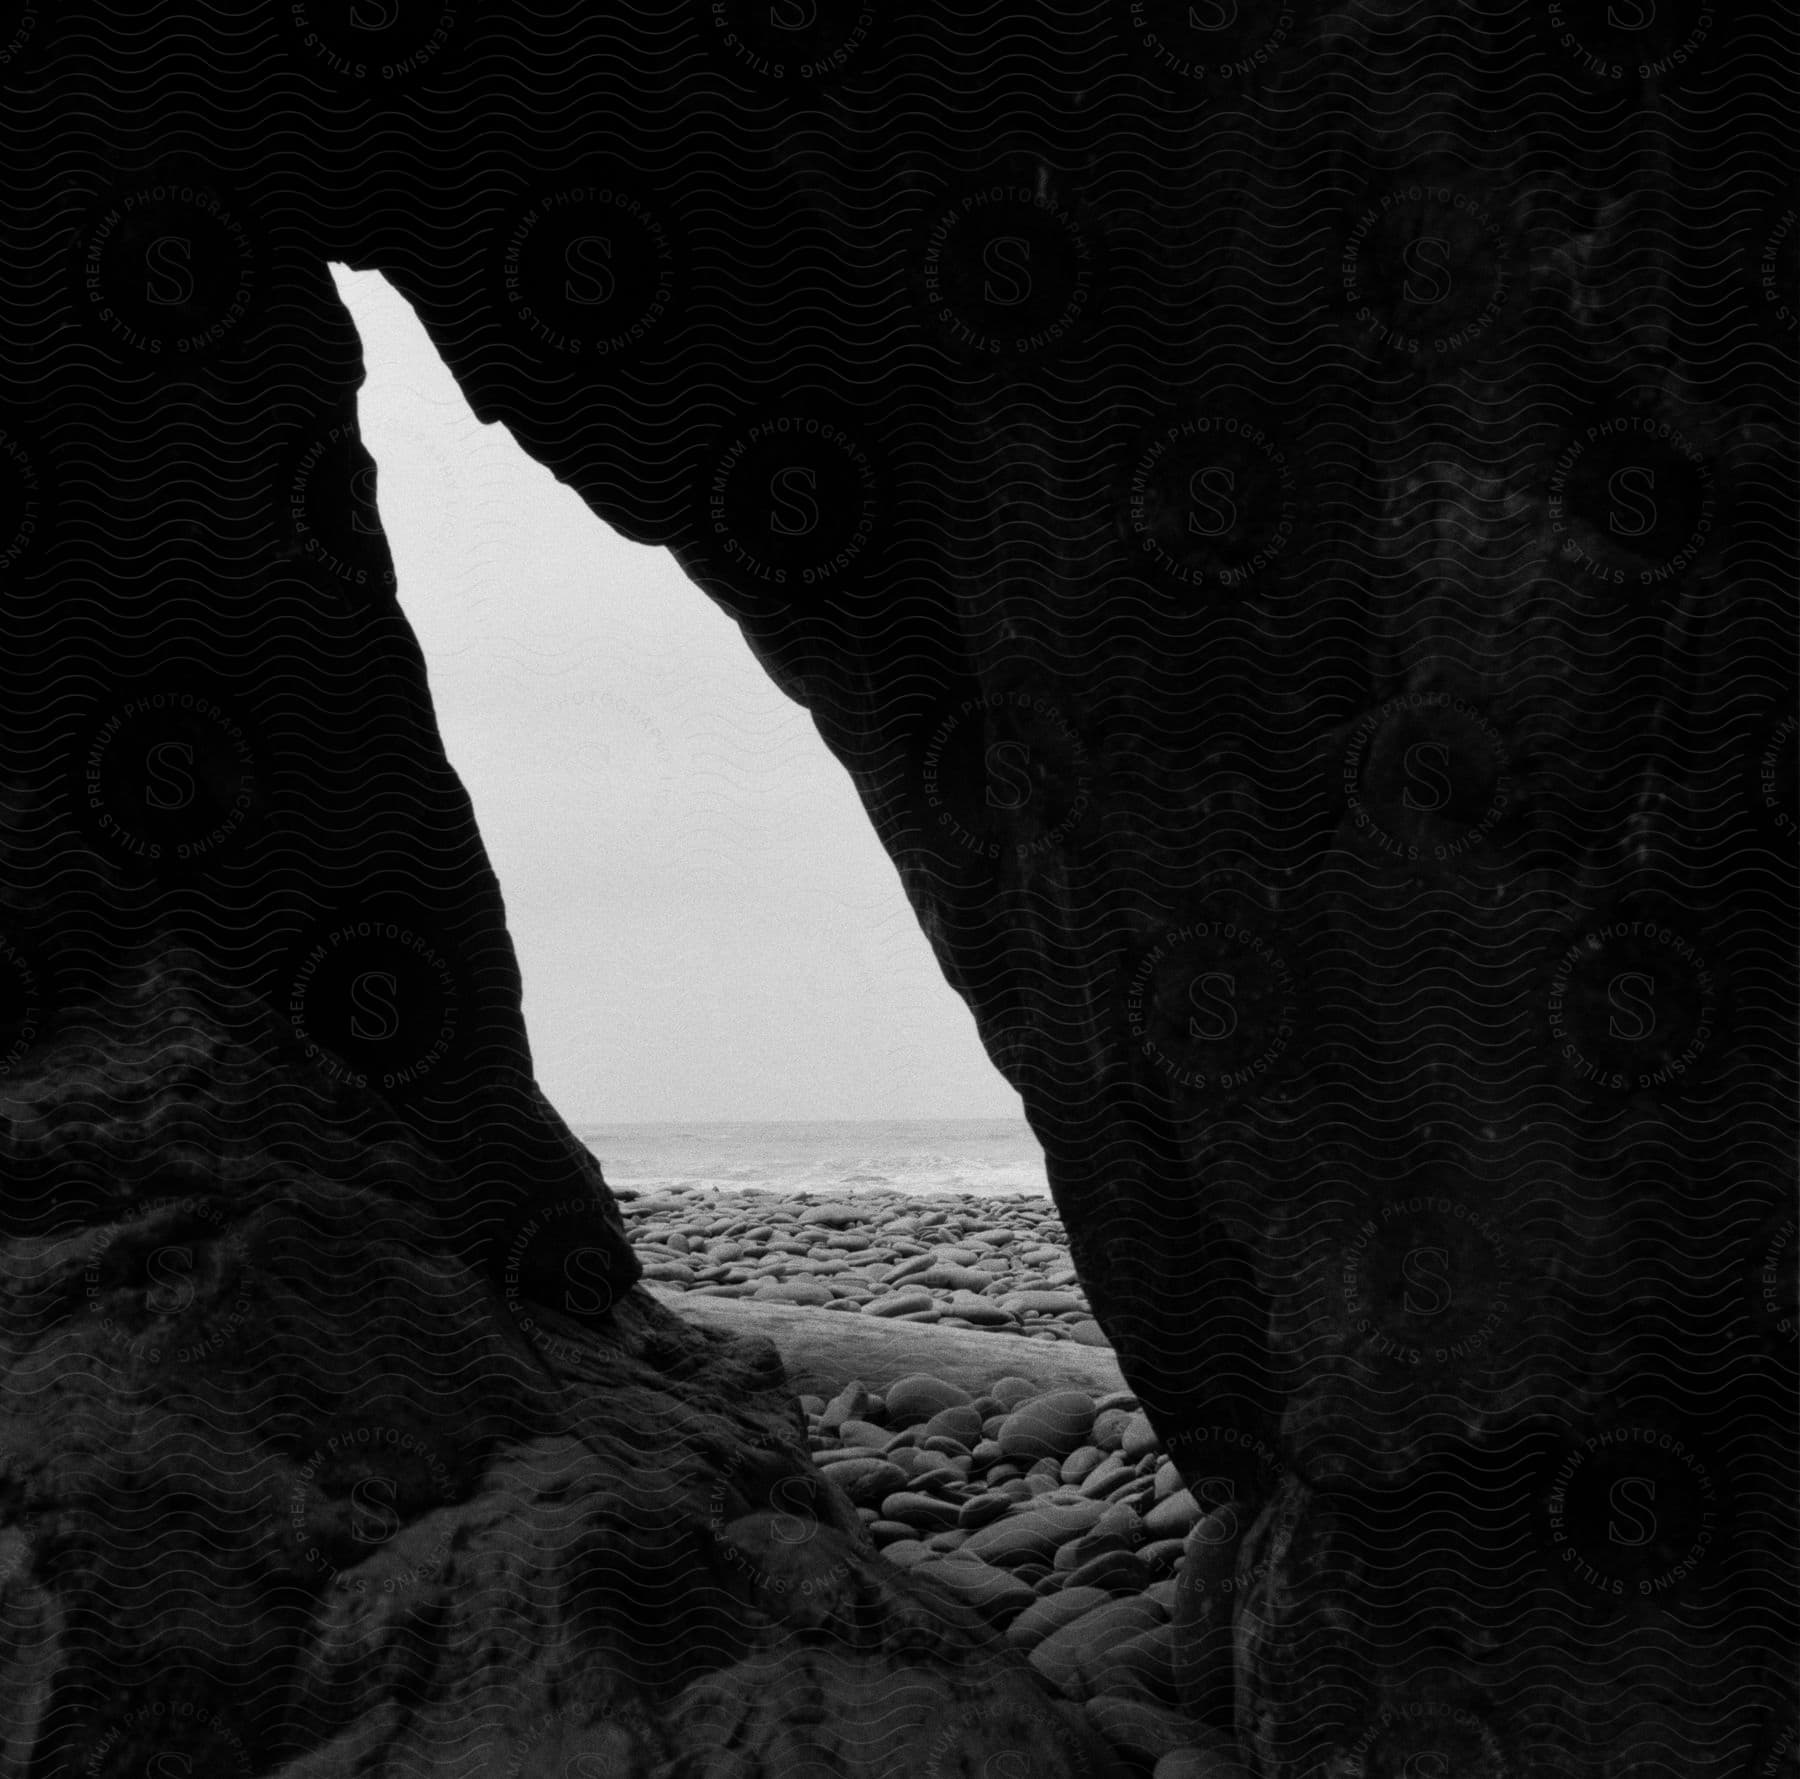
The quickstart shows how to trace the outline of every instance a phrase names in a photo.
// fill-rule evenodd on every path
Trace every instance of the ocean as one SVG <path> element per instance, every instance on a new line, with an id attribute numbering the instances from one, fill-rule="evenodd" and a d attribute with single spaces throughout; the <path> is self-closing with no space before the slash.
<path id="1" fill-rule="evenodd" d="M 599 1160 L 610 1185 L 648 1191 L 669 1187 L 762 1188 L 783 1193 L 848 1197 L 860 1191 L 884 1190 L 915 1195 L 954 1193 L 978 1197 L 1049 1196 L 1042 1149 L 1024 1119 L 975 1120 L 751 1122 L 729 1123 L 674 1122 L 575 1126 L 575 1133 Z"/>

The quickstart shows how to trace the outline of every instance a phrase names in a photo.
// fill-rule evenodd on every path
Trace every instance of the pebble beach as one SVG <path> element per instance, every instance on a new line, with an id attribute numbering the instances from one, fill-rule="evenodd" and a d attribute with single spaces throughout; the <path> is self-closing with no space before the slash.
<path id="1" fill-rule="evenodd" d="M 854 1199 L 802 1198 L 770 1191 L 666 1188 L 615 1193 L 647 1278 L 669 1289 L 985 1331 L 993 1338 L 993 1382 L 980 1394 L 927 1373 L 849 1380 L 833 1397 L 801 1396 L 815 1461 L 845 1492 L 885 1557 L 900 1566 L 926 1570 L 984 1613 L 1062 1696 L 1080 1705 L 1129 1771 L 1164 1779 L 1245 1779 L 1227 1737 L 1183 1711 L 1181 1701 L 1229 1687 L 1229 1638 L 1184 1634 L 1183 1577 L 1217 1540 L 1130 1392 L 1042 1391 L 1008 1369 L 1023 1340 L 1107 1345 L 1076 1277 L 1056 1207 L 1042 1196 L 978 1197 L 859 1191 Z"/>

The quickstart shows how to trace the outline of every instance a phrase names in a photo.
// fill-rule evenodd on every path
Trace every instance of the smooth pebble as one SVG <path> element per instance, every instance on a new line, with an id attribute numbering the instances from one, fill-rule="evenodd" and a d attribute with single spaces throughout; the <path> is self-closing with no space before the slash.
<path id="1" fill-rule="evenodd" d="M 1093 1399 L 1087 1392 L 1076 1389 L 1050 1391 L 1022 1403 L 1004 1422 L 996 1435 L 1004 1456 L 1010 1460 L 1054 1459 L 1060 1471 L 1061 1462 L 1086 1441 L 1094 1419 Z"/>

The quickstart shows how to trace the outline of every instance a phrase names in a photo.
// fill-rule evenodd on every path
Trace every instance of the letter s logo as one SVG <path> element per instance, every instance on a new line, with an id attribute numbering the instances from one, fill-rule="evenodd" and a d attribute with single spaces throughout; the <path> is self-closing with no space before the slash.
<path id="1" fill-rule="evenodd" d="M 607 1313 L 613 1306 L 614 1300 L 610 1279 L 610 1258 L 604 1250 L 585 1245 L 564 1256 L 562 1269 L 565 1281 L 564 1302 L 569 1314 L 579 1317 L 591 1317 Z"/>
<path id="2" fill-rule="evenodd" d="M 146 1779 L 190 1779 L 194 1765 L 190 1757 L 182 1753 L 170 1751 L 159 1751 L 154 1753 L 145 1761 L 143 1769 Z"/>
<path id="3" fill-rule="evenodd" d="M 1237 523 L 1238 509 L 1232 497 L 1235 490 L 1235 473 L 1230 467 L 1211 465 L 1193 472 L 1189 480 L 1189 499 L 1193 508 L 1188 515 L 1187 526 L 1190 533 L 1210 537 L 1221 537 Z"/>
<path id="4" fill-rule="evenodd" d="M 376 497 L 377 471 L 373 464 L 357 468 L 352 477 L 351 498 L 351 528 L 361 535 L 380 535 L 380 527 Z"/>
<path id="5" fill-rule="evenodd" d="M 192 243 L 187 237 L 164 235 L 151 242 L 146 253 L 146 301 L 161 306 L 181 306 L 193 300 L 197 288 L 191 271 Z"/>
<path id="6" fill-rule="evenodd" d="M 377 0 L 365 10 L 362 0 L 358 0 L 350 9 L 349 19 L 354 28 L 365 31 L 388 30 L 399 21 L 401 10 L 398 0 Z"/>
<path id="7" fill-rule="evenodd" d="M 1608 990 L 1609 1005 L 1615 1010 L 1608 1027 L 1609 1037 L 1628 1042 L 1642 1042 L 1656 1030 L 1654 1006 L 1655 982 L 1653 976 L 1640 972 L 1625 972 L 1613 977 Z M 1628 1015 L 1629 1023 L 1621 1024 L 1620 1014 Z M 1642 1000 L 1633 998 L 1633 989 L 1642 996 Z"/>
<path id="8" fill-rule="evenodd" d="M 194 764 L 194 750 L 188 743 L 164 740 L 147 750 L 145 800 L 149 806 L 162 810 L 174 810 L 188 807 L 194 800 L 196 788 L 188 769 Z"/>
<path id="9" fill-rule="evenodd" d="M 1228 29 L 1237 22 L 1239 14 L 1236 0 L 1209 0 L 1203 13 L 1202 7 L 1190 5 L 1188 9 L 1188 25 L 1191 30 L 1213 33 Z"/>
<path id="10" fill-rule="evenodd" d="M 780 0 L 779 4 L 770 6 L 769 19 L 773 27 L 796 32 L 812 29 L 818 23 L 818 11 L 814 0 Z"/>
<path id="11" fill-rule="evenodd" d="M 1650 466 L 1632 465 L 1616 470 L 1609 479 L 1608 490 L 1615 505 L 1608 517 L 1609 530 L 1622 537 L 1640 537 L 1648 533 L 1658 516 L 1654 498 L 1655 472 Z"/>
<path id="12" fill-rule="evenodd" d="M 983 266 L 992 275 L 983 283 L 983 298 L 988 303 L 1008 307 L 1016 306 L 1027 300 L 1032 288 L 1029 270 L 1032 248 L 1030 240 L 1018 235 L 995 236 L 983 248 Z M 1002 285 L 996 286 L 995 278 L 1002 280 Z"/>
<path id="13" fill-rule="evenodd" d="M 1438 235 L 1424 235 L 1407 243 L 1402 252 L 1403 262 L 1409 275 L 1402 288 L 1406 302 L 1424 307 L 1441 303 L 1450 294 L 1452 283 L 1449 267 L 1449 243 Z"/>
<path id="14" fill-rule="evenodd" d="M 1449 1281 L 1449 1256 L 1446 1248 L 1411 1248 L 1403 1259 L 1401 1272 L 1408 1288 L 1403 1294 L 1403 1308 L 1407 1314 L 1430 1317 L 1440 1314 L 1451 1306 L 1453 1297 Z M 1420 1294 L 1415 1297 L 1414 1286 Z"/>
<path id="15" fill-rule="evenodd" d="M 351 1534 L 361 1543 L 374 1546 L 383 1543 L 400 1530 L 402 1522 L 393 1504 L 397 1496 L 396 1484 L 391 1477 L 379 1475 L 360 1479 L 351 1490 Z"/>
<path id="16" fill-rule="evenodd" d="M 198 1294 L 193 1279 L 195 1260 L 193 1249 L 185 1246 L 172 1246 L 155 1249 L 147 1259 L 146 1273 L 150 1281 L 145 1300 L 147 1309 L 159 1316 L 179 1315 L 191 1307 Z"/>
<path id="17" fill-rule="evenodd" d="M 770 1491 L 769 1500 L 772 1509 L 786 1508 L 787 1512 L 777 1512 L 770 1525 L 770 1536 L 774 1542 L 791 1547 L 807 1543 L 814 1537 L 817 1527 L 810 1481 L 805 1477 L 789 1476 L 779 1480 Z"/>
<path id="18" fill-rule="evenodd" d="M 1447 1756 L 1438 1751 L 1425 1751 L 1407 1757 L 1403 1772 L 1402 1779 L 1451 1779 L 1452 1770 Z"/>
<path id="19" fill-rule="evenodd" d="M 769 523 L 771 531 L 782 535 L 803 536 L 816 529 L 821 514 L 813 495 L 817 485 L 816 471 L 806 466 L 788 466 L 777 471 L 770 479 L 769 489 L 772 504 Z M 784 497 L 788 512 L 781 510 Z M 787 512 L 793 513 L 794 519 L 787 518 Z"/>
<path id="20" fill-rule="evenodd" d="M 358 1011 L 349 1024 L 352 1035 L 365 1042 L 385 1042 L 395 1037 L 401 1027 L 398 1012 L 392 998 L 398 991 L 398 979 L 392 972 L 370 971 L 359 974 L 352 985 L 350 998 Z M 365 1025 L 360 1016 L 366 1011 L 376 1023 Z"/>
<path id="21" fill-rule="evenodd" d="M 1657 1487 L 1654 1479 L 1642 1475 L 1622 1477 L 1614 1481 L 1609 1494 L 1609 1504 L 1623 1519 L 1608 1520 L 1608 1540 L 1615 1545 L 1633 1548 L 1648 1544 L 1655 1535 L 1657 1522 L 1653 1508 Z M 1640 1520 L 1633 1512 L 1634 1507 L 1644 1516 Z"/>
<path id="22" fill-rule="evenodd" d="M 1654 21 L 1656 14 L 1655 0 L 1627 0 L 1623 7 L 1616 4 L 1608 6 L 1607 17 L 1608 26 L 1616 30 L 1639 30 L 1648 28 Z"/>
<path id="23" fill-rule="evenodd" d="M 1401 801 L 1406 808 L 1426 812 L 1443 810 L 1450 801 L 1452 786 L 1449 770 L 1450 759 L 1448 745 L 1438 741 L 1412 743 L 1407 749 L 1403 759 L 1405 783 Z"/>
<path id="24" fill-rule="evenodd" d="M 1024 808 L 1030 799 L 1032 785 L 1028 772 L 1031 749 L 1019 740 L 991 744 L 987 750 L 986 762 L 988 775 L 985 800 L 988 807 L 1012 811 Z M 1004 796 L 996 790 L 996 779 L 1006 786 Z"/>
<path id="25" fill-rule="evenodd" d="M 599 306 L 611 300 L 617 292 L 617 281 L 609 266 L 614 254 L 610 236 L 585 235 L 572 239 L 565 249 L 565 266 L 572 272 L 583 275 L 580 286 L 573 277 L 564 281 L 564 296 L 567 301 L 584 306 Z"/>
<path id="26" fill-rule="evenodd" d="M 1207 1042 L 1221 1042 L 1237 1030 L 1238 1018 L 1235 1008 L 1235 977 L 1223 971 L 1210 971 L 1197 976 L 1188 986 L 1189 1005 L 1196 1011 L 1188 1023 L 1190 1039 Z"/>
<path id="27" fill-rule="evenodd" d="M 1200 1543 L 1216 1546 L 1228 1545 L 1239 1536 L 1241 1529 L 1235 1491 L 1228 1476 L 1203 1477 L 1192 1492 L 1204 1516 L 1195 1524 L 1194 1535 Z"/>
<path id="28" fill-rule="evenodd" d="M 1033 1770 L 1029 1756 L 1022 1750 L 1003 1750 L 990 1753 L 984 1757 L 982 1768 L 982 1779 L 1033 1779 Z"/>

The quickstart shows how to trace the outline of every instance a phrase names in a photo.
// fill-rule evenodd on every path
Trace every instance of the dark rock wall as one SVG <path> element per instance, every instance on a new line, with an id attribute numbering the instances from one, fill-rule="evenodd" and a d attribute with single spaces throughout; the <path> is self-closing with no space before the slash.
<path id="1" fill-rule="evenodd" d="M 9 1077 L 9 1113 L 22 1146 L 82 1150 L 118 1172 L 118 1198 L 73 1233 L 13 1237 L 0 1253 L 0 1488 L 0 1771 L 36 1779 L 129 1779 L 196 1770 L 230 1779 L 498 1773 L 527 1779 L 829 1769 L 870 1778 L 908 1760 L 948 1776 L 1000 1749 L 1055 1778 L 1118 1773 L 1076 1706 L 1059 1704 L 971 1607 L 880 1562 L 848 1500 L 811 1465 L 802 1417 L 771 1347 L 707 1335 L 636 1291 L 584 1327 L 496 1297 L 492 1282 L 447 1247 L 432 1212 L 454 1180 L 426 1140 L 345 1141 L 326 1088 L 284 1058 L 274 1010 L 225 984 L 205 954 L 169 948 Z"/>
<path id="2" fill-rule="evenodd" d="M 924 928 L 1038 1131 L 1091 1301 L 1190 1479 L 1245 1514 L 1237 1716 L 1263 1772 L 1730 1772 L 1778 1734 L 1780 1602 L 1791 1601 L 1791 1127 L 1793 219 L 1778 109 L 1792 26 L 1755 10 L 1104 5 L 1051 14 L 693 6 L 587 13 L 307 4 L 234 14 L 19 12 L 6 69 L 6 469 L 21 522 L 5 568 L 5 916 L 18 1068 L 181 949 L 230 1009 L 267 1007 L 347 1145 L 422 1144 L 441 1167 L 429 1204 L 453 1246 L 530 1279 L 579 1231 L 598 1314 L 637 1276 L 599 1176 L 535 1089 L 499 892 L 438 737 L 352 427 L 358 348 L 324 262 L 379 267 L 414 303 L 469 397 L 627 536 L 672 547 L 851 773 Z M 150 1188 L 82 1132 L 7 1114 L 8 1228 L 28 1238 Z M 229 1102 L 200 1074 L 192 1117 L 229 1132 Z M 141 1152 L 180 1175 L 176 1133 Z"/>

